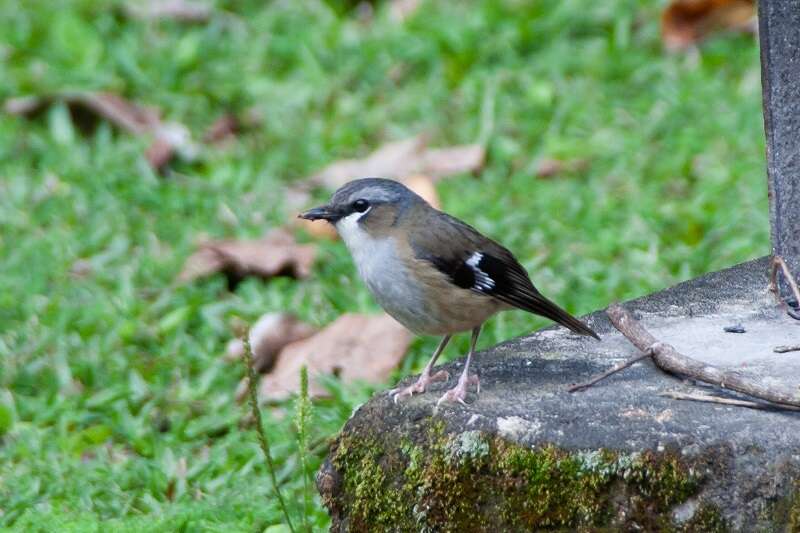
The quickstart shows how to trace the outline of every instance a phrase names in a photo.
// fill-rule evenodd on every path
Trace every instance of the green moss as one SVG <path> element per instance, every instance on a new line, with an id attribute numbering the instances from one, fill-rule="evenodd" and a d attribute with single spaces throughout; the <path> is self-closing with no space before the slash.
<path id="1" fill-rule="evenodd" d="M 342 434 L 332 457 L 334 466 L 342 476 L 344 489 L 337 504 L 340 516 L 347 516 L 350 531 L 367 531 L 379 527 L 395 530 L 483 530 L 499 527 L 517 529 L 614 526 L 633 521 L 644 527 L 663 526 L 672 506 L 682 502 L 697 491 L 699 480 L 692 469 L 671 453 L 622 454 L 605 450 L 586 452 L 566 451 L 550 445 L 531 449 L 476 431 L 447 435 L 441 422 L 429 421 L 404 438 L 399 446 L 394 442 L 383 442 L 374 435 Z"/>
<path id="2" fill-rule="evenodd" d="M 505 492 L 508 496 L 507 504 L 503 506 L 503 519 L 515 525 L 557 526 L 604 523 L 609 518 L 602 489 L 611 482 L 610 470 L 605 469 L 606 462 L 595 463 L 594 458 L 588 465 L 581 454 L 570 454 L 553 447 L 547 447 L 537 450 L 529 450 L 500 441 L 497 446 L 498 454 L 497 468 L 499 474 L 508 480 Z"/>
<path id="3" fill-rule="evenodd" d="M 687 474 L 675 455 L 658 456 L 651 452 L 646 452 L 630 471 L 630 476 L 640 492 L 660 508 L 666 508 L 683 501 L 693 493 L 695 488 L 693 476 Z"/>
<path id="4" fill-rule="evenodd" d="M 788 531 L 792 533 L 800 533 L 800 481 L 796 485 L 796 489 L 789 508 L 788 515 Z"/>
<path id="5" fill-rule="evenodd" d="M 793 490 L 789 496 L 777 500 L 769 512 L 764 518 L 776 524 L 784 525 L 787 532 L 792 533 L 800 533 L 800 480 L 796 480 Z"/>
<path id="6" fill-rule="evenodd" d="M 689 521 L 684 524 L 678 531 L 689 533 L 725 533 L 730 530 L 725 520 L 715 506 L 707 504 L 701 504 Z"/>

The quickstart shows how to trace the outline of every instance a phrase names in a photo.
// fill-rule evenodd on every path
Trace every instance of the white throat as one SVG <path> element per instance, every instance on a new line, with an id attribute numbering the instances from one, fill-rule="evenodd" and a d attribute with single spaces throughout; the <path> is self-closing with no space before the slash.
<path id="1" fill-rule="evenodd" d="M 388 237 L 374 237 L 367 232 L 360 223 L 361 219 L 369 213 L 371 207 L 363 212 L 355 212 L 339 220 L 336 225 L 337 230 L 352 256 L 360 275 L 371 289 L 375 289 L 375 284 L 387 274 L 387 268 L 391 268 L 396 261 L 392 239 Z"/>
<path id="2" fill-rule="evenodd" d="M 370 212 L 372 208 L 371 205 L 365 212 L 354 212 L 336 222 L 336 228 L 352 255 L 356 256 L 361 248 L 370 247 L 370 242 L 375 240 L 360 226 L 360 220 Z"/>

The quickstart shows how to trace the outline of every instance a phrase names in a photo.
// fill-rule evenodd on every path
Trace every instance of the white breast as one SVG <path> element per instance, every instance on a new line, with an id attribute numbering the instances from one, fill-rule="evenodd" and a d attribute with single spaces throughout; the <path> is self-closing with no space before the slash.
<path id="1" fill-rule="evenodd" d="M 403 262 L 397 254 L 397 244 L 392 237 L 373 237 L 362 228 L 358 221 L 368 213 L 369 209 L 363 213 L 354 213 L 337 222 L 336 227 L 352 256 L 361 277 L 383 309 L 401 323 L 413 331 L 421 331 L 428 315 L 420 289 Z"/>

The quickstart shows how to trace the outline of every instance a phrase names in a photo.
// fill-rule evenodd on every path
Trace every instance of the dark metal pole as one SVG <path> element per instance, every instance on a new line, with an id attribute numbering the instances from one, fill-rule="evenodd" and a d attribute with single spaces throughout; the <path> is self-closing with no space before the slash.
<path id="1" fill-rule="evenodd" d="M 795 277 L 800 279 L 800 0 L 760 0 L 758 4 L 763 96 L 763 110 L 766 136 L 772 251 L 783 257 Z"/>

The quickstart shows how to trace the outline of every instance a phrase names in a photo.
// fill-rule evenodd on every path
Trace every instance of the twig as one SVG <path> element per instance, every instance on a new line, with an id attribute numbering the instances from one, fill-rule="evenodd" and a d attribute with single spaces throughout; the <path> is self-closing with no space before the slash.
<path id="1" fill-rule="evenodd" d="M 617 365 L 609 370 L 598 375 L 585 382 L 577 384 L 574 384 L 567 389 L 568 392 L 577 392 L 588 388 L 600 381 L 644 359 L 649 358 L 653 355 L 651 351 L 647 351 L 623 362 Z"/>
<path id="2" fill-rule="evenodd" d="M 669 391 L 658 394 L 661 396 L 678 400 L 685 400 L 728 405 L 745 407 L 763 410 L 770 410 L 781 409 L 795 411 L 800 411 L 800 408 L 786 405 L 781 405 L 767 404 L 745 400 L 735 399 L 703 394 L 692 394 L 675 391 Z"/>
<path id="3" fill-rule="evenodd" d="M 619 304 L 612 304 L 606 311 L 612 324 L 633 344 L 644 353 L 651 349 L 653 362 L 662 370 L 669 373 L 683 375 L 693 379 L 732 390 L 776 404 L 800 407 L 800 394 L 794 394 L 789 391 L 774 390 L 752 379 L 747 378 L 739 374 L 697 361 L 680 353 L 671 345 L 659 341 L 650 333 Z"/>
<path id="4" fill-rule="evenodd" d="M 776 346 L 773 350 L 773 352 L 778 353 L 786 353 L 796 351 L 800 351 L 800 345 L 783 345 L 781 346 Z"/>
<path id="5" fill-rule="evenodd" d="M 784 305 L 787 305 L 782 299 L 780 295 L 780 291 L 777 280 L 777 273 L 779 266 L 786 281 L 790 286 L 796 302 L 800 303 L 800 290 L 795 280 L 786 263 L 782 257 L 778 255 L 773 255 L 771 262 L 770 284 L 769 285 L 770 289 L 775 295 L 778 301 Z"/>
<path id="6" fill-rule="evenodd" d="M 256 425 L 256 430 L 260 446 L 264 455 L 268 472 L 270 476 L 274 491 L 285 519 L 288 527 L 292 533 L 295 533 L 283 496 L 279 487 L 275 472 L 276 470 L 271 455 L 269 442 L 264 431 L 263 426 L 261 412 L 258 405 L 256 385 L 257 381 L 257 376 L 254 368 L 252 351 L 250 343 L 250 333 L 248 329 L 243 339 L 244 349 L 242 359 L 246 367 L 248 378 L 248 392 L 250 408 Z"/>

